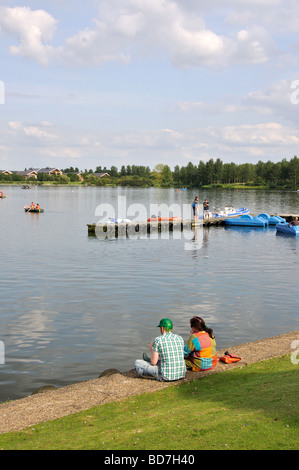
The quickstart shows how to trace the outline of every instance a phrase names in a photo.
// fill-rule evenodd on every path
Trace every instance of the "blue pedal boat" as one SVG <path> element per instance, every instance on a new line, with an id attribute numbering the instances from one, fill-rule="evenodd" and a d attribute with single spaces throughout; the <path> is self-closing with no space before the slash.
<path id="1" fill-rule="evenodd" d="M 287 220 L 279 216 L 272 216 L 266 213 L 262 213 L 258 215 L 258 217 L 263 219 L 267 220 L 269 225 L 275 225 L 278 223 L 283 223 Z"/>
<path id="2" fill-rule="evenodd" d="M 284 222 L 286 223 L 278 223 L 276 226 L 277 232 L 291 235 L 295 235 L 295 236 L 299 235 L 299 226 L 295 226 L 290 223 Z"/>
<path id="3" fill-rule="evenodd" d="M 226 225 L 235 226 L 244 226 L 259 227 L 263 227 L 268 226 L 268 221 L 257 216 L 253 217 L 249 214 L 245 214 L 240 217 L 225 219 L 225 223 Z"/>

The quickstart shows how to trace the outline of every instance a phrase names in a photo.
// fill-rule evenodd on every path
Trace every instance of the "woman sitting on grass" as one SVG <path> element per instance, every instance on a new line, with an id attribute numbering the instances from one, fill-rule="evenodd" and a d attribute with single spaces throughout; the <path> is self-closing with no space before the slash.
<path id="1" fill-rule="evenodd" d="M 215 336 L 212 329 L 207 327 L 203 319 L 199 317 L 193 317 L 190 321 L 191 330 L 188 342 L 184 349 L 184 354 L 187 370 L 198 371 L 208 370 L 214 368 L 217 364 L 217 357 Z"/>

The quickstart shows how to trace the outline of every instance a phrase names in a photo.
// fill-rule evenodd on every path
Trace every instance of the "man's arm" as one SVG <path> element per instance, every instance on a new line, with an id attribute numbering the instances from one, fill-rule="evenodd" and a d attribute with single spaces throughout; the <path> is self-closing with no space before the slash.
<path id="1" fill-rule="evenodd" d="M 151 363 L 152 365 L 156 365 L 158 363 L 159 357 L 159 353 L 153 350 L 151 352 Z"/>

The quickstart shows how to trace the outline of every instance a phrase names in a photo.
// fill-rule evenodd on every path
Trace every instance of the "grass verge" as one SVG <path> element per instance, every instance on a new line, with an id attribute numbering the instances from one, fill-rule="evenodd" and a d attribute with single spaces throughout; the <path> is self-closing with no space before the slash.
<path id="1" fill-rule="evenodd" d="M 39 424 L 21 431 L 0 435 L 0 449 L 9 450 L 163 450 L 298 450 L 298 366 L 291 363 L 290 356 L 284 356 L 201 378 L 183 385 L 173 386 L 154 393 L 138 395 L 126 400 L 95 407 L 80 413 L 56 420 Z"/>

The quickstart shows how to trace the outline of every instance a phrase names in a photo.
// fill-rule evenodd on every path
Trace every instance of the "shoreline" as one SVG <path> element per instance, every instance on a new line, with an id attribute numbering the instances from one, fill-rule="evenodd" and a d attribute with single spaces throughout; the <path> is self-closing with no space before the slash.
<path id="1" fill-rule="evenodd" d="M 118 188 L 139 188 L 146 189 L 150 188 L 165 189 L 172 189 L 178 191 L 182 190 L 180 186 L 167 186 L 167 187 L 151 185 L 132 185 L 128 184 L 123 186 L 123 185 L 114 183 L 98 184 L 94 184 L 86 182 L 78 182 L 60 183 L 48 181 L 35 182 L 21 181 L 15 181 L 7 182 L 9 181 L 0 180 L 0 186 L 17 186 L 21 187 L 24 185 L 31 185 L 32 187 L 53 186 L 62 186 L 66 187 L 71 186 L 83 187 Z M 298 192 L 298 189 L 295 189 L 278 186 L 277 187 L 261 186 L 249 186 L 234 184 L 224 183 L 219 185 L 215 185 L 191 186 L 186 188 L 187 191 L 210 190 L 242 190 L 275 191 L 294 192 Z"/>
<path id="2" fill-rule="evenodd" d="M 292 353 L 292 342 L 299 339 L 299 330 L 283 334 L 217 350 L 218 360 L 226 350 L 241 357 L 241 361 L 234 364 L 225 364 L 219 361 L 216 368 L 205 372 L 187 372 L 185 378 L 175 382 L 159 382 L 152 379 L 142 378 L 137 375 L 134 369 L 126 372 L 121 372 L 115 369 L 109 369 L 103 372 L 100 377 L 77 383 L 53 390 L 28 396 L 17 400 L 0 404 L 0 434 L 23 429 L 47 421 L 56 419 L 114 401 L 120 401 L 132 396 L 144 393 L 151 393 L 169 386 L 174 386 L 189 382 L 214 373 L 219 373 L 237 367 L 242 367 L 254 363 Z"/>

